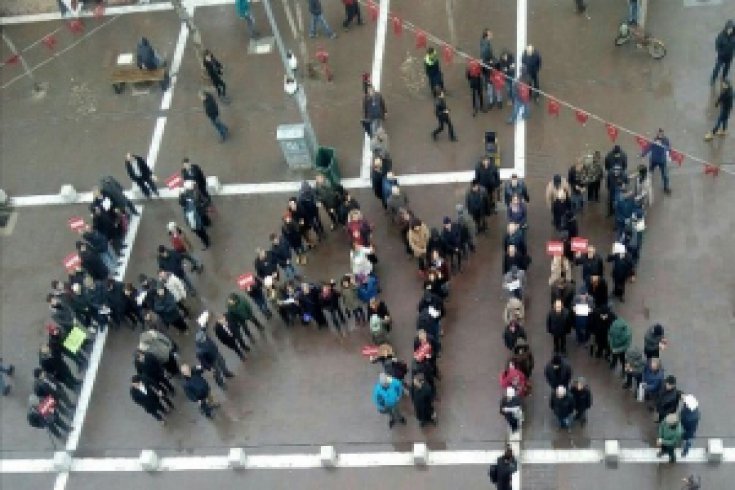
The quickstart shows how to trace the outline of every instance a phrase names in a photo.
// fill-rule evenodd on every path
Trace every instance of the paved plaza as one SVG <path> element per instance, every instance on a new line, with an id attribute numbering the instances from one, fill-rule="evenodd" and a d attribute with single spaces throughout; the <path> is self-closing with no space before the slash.
<path id="1" fill-rule="evenodd" d="M 409 358 L 421 285 L 414 262 L 406 259 L 400 238 L 371 191 L 363 151 L 361 75 L 372 72 L 387 103 L 392 163 L 415 214 L 436 228 L 465 196 L 469 172 L 481 155 L 484 131 L 498 132 L 503 176 L 518 171 L 529 185 L 530 301 L 525 325 L 536 361 L 534 393 L 525 403 L 520 480 L 522 489 L 678 489 L 685 475 L 700 473 L 704 490 L 727 490 L 735 479 L 734 383 L 735 287 L 729 265 L 729 239 L 735 230 L 732 135 L 706 144 L 702 139 L 716 116 L 708 80 L 714 59 L 713 40 L 735 8 L 730 0 L 689 8 L 680 0 L 649 0 L 647 28 L 666 43 L 668 55 L 658 62 L 633 46 L 615 47 L 612 39 L 627 9 L 623 0 L 593 1 L 586 15 L 577 15 L 567 0 L 454 0 L 450 14 L 441 1 L 382 0 L 379 22 L 372 21 L 367 4 L 362 6 L 363 25 L 342 31 L 342 2 L 323 0 L 326 18 L 339 37 L 309 39 L 306 1 L 270 0 L 284 43 L 299 56 L 326 48 L 335 80 L 302 79 L 319 144 L 335 148 L 343 179 L 375 227 L 382 293 L 394 319 L 392 339 L 400 357 Z M 256 248 L 267 245 L 268 234 L 277 231 L 289 195 L 315 172 L 289 170 L 276 141 L 276 126 L 301 120 L 295 101 L 283 93 L 283 68 L 276 47 L 261 55 L 250 50 L 247 29 L 228 1 L 193 0 L 186 3 L 205 43 L 224 64 L 231 104 L 219 106 L 232 137 L 220 144 L 196 94 L 204 86 L 191 38 L 174 11 L 162 4 L 108 10 L 104 16 L 85 18 L 82 33 L 71 32 L 68 21 L 2 18 L 1 30 L 21 51 L 44 93 L 37 95 L 20 62 L 0 66 L 0 186 L 16 203 L 17 220 L 8 235 L 0 238 L 0 357 L 16 365 L 12 395 L 0 399 L 0 489 L 197 488 L 208 485 L 262 489 L 368 489 L 380 480 L 396 488 L 490 488 L 486 464 L 505 446 L 506 421 L 498 415 L 498 378 L 508 355 L 501 338 L 504 297 L 500 288 L 504 211 L 490 219 L 490 233 L 480 237 L 468 267 L 453 279 L 443 341 L 437 427 L 419 428 L 405 400 L 408 424 L 389 431 L 369 398 L 379 370 L 359 354 L 370 333 L 358 329 L 341 338 L 335 331 L 285 326 L 275 318 L 258 337 L 247 361 L 241 364 L 231 351 L 220 347 L 235 374 L 226 392 L 212 388 L 223 407 L 213 421 L 205 419 L 177 388 L 176 409 L 164 428 L 131 401 L 128 389 L 139 331 L 112 329 L 97 347 L 67 448 L 74 457 L 71 472 L 56 472 L 49 435 L 26 424 L 27 401 L 48 315 L 45 298 L 51 280 L 65 277 L 61 259 L 73 250 L 76 237 L 66 223 L 71 216 L 88 216 L 87 194 L 103 174 L 129 184 L 122 160 L 128 151 L 148 157 L 161 181 L 178 171 L 182 157 L 188 157 L 225 185 L 223 195 L 216 195 L 211 250 L 198 252 L 206 271 L 193 279 L 200 293 L 190 306 L 221 312 L 240 274 L 251 270 Z M 648 230 L 636 282 L 614 310 L 631 324 L 637 345 L 651 323 L 665 324 L 670 346 L 663 359 L 667 373 L 676 374 L 680 389 L 697 395 L 702 416 L 692 457 L 673 466 L 655 462 L 656 424 L 609 369 L 570 341 L 570 364 L 589 380 L 595 398 L 586 427 L 560 432 L 550 410 L 543 369 L 553 350 L 546 329 L 549 261 L 544 245 L 554 232 L 542 193 L 553 173 L 564 173 L 581 153 L 612 148 L 603 124 L 592 119 L 583 127 L 564 106 L 558 118 L 547 113 L 545 100 L 531 107 L 530 119 L 516 127 L 506 123 L 509 107 L 472 116 L 464 53 L 478 56 L 480 32 L 487 26 L 493 31 L 495 54 L 530 42 L 542 54 L 541 90 L 623 128 L 649 137 L 662 126 L 676 148 L 689 156 L 681 167 L 671 169 L 673 195 L 664 196 L 658 172 L 654 177 L 655 203 L 647 217 Z M 168 242 L 166 222 L 183 220 L 178 202 L 169 193 L 162 200 L 138 201 L 142 214 L 133 221 L 123 264 L 126 281 L 156 270 L 156 246 Z M 396 36 L 392 16 L 457 47 L 453 63 L 443 63 L 448 102 L 459 142 L 430 138 L 436 123 L 416 38 L 408 25 Z M 118 54 L 132 51 L 142 35 L 168 58 L 174 77 L 166 96 L 158 88 L 115 95 L 108 79 Z M 303 274 L 314 282 L 342 276 L 349 268 L 348 237 L 336 230 L 310 254 Z M 604 204 L 592 204 L 580 215 L 580 232 L 606 254 L 613 238 Z M 156 449 L 172 470 L 149 475 L 136 463 L 142 449 Z M 317 455 L 324 444 L 351 456 L 333 469 L 322 469 Z M 230 448 L 242 448 L 254 458 L 254 470 L 227 469 Z M 605 440 L 618 440 L 626 452 L 617 468 L 601 462 Z M 725 441 L 725 463 L 709 465 L 704 450 L 710 437 Z M 427 467 L 413 467 L 410 453 L 417 442 L 438 453 Z M 618 142 L 629 155 L 629 169 L 638 164 L 636 140 L 622 130 Z M 172 332 L 184 359 L 194 360 L 193 339 Z M 260 34 L 271 35 L 262 2 L 252 3 Z M 58 191 L 67 183 L 80 192 L 79 201 L 64 205 Z M 706 176 L 698 159 L 723 166 L 718 177 Z M 6 43 L 1 45 L 0 61 L 13 57 Z M 50 49 L 41 41 L 51 34 L 57 43 Z M 186 471 L 189 462 L 211 471 Z M 385 51 L 374 49 L 379 38 L 385 41 Z"/>

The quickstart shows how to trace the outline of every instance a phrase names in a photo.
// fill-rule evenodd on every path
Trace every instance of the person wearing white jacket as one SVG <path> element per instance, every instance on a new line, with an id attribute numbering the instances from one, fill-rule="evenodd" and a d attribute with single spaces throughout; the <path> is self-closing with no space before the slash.
<path id="1" fill-rule="evenodd" d="M 185 306 L 184 301 L 187 297 L 186 287 L 182 281 L 175 275 L 169 272 L 163 271 L 159 271 L 159 279 L 174 298 L 179 309 L 184 316 L 185 317 L 189 317 L 190 313 L 187 307 Z"/>

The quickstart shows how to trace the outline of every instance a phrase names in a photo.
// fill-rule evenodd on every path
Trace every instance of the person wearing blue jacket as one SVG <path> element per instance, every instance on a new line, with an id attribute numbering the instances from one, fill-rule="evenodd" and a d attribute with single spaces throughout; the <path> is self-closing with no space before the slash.
<path id="1" fill-rule="evenodd" d="M 245 20 L 248 26 L 250 33 L 251 38 L 256 39 L 259 37 L 259 34 L 255 27 L 255 25 L 251 10 L 251 0 L 235 0 L 235 5 L 237 16 Z"/>
<path id="2" fill-rule="evenodd" d="M 664 192 L 669 195 L 671 192 L 667 167 L 668 154 L 671 147 L 669 139 L 665 135 L 663 129 L 659 128 L 653 141 L 647 145 L 641 154 L 641 159 L 650 153 L 649 168 L 652 174 L 657 166 L 660 168 L 664 187 Z"/>
<path id="3" fill-rule="evenodd" d="M 683 445 L 681 455 L 682 457 L 686 457 L 691 446 L 697 430 L 700 417 L 700 412 L 698 408 L 698 402 L 694 395 L 688 394 L 683 396 L 683 404 L 680 413 L 680 421 L 682 425 L 683 433 L 682 437 Z"/>
<path id="4" fill-rule="evenodd" d="M 373 390 L 372 399 L 379 412 L 389 416 L 389 428 L 392 428 L 397 420 L 406 425 L 406 418 L 400 413 L 399 406 L 400 401 L 403 394 L 403 387 L 400 381 L 392 377 L 385 373 L 381 373 L 377 382 Z"/>
<path id="5" fill-rule="evenodd" d="M 642 376 L 643 383 L 645 384 L 645 398 L 651 400 L 656 398 L 656 397 L 663 388 L 665 374 L 658 358 L 651 358 L 644 368 Z"/>

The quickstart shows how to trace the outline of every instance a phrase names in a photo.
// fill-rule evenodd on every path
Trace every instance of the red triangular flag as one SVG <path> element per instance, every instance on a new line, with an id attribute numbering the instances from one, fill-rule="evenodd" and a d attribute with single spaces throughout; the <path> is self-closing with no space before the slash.
<path id="1" fill-rule="evenodd" d="M 557 116 L 559 115 L 560 109 L 560 105 L 558 101 L 554 99 L 549 99 L 547 105 L 547 111 L 550 115 Z"/>
<path id="2" fill-rule="evenodd" d="M 719 175 L 719 166 L 714 165 L 707 163 L 706 163 L 704 167 L 704 174 L 707 175 L 711 175 L 715 177 Z"/>
<path id="3" fill-rule="evenodd" d="M 378 19 L 378 8 L 374 2 L 372 1 L 374 0 L 369 0 L 368 5 L 368 9 L 372 20 L 375 21 Z"/>
<path id="4" fill-rule="evenodd" d="M 447 64 L 451 64 L 453 60 L 454 56 L 454 52 L 453 48 L 449 45 L 444 45 L 442 49 L 443 58 L 445 63 Z"/>
<path id="5" fill-rule="evenodd" d="M 618 128 L 614 125 L 610 123 L 606 123 L 605 126 L 606 126 L 606 130 L 608 137 L 612 140 L 610 141 L 615 142 L 618 136 L 619 132 Z"/>
<path id="6" fill-rule="evenodd" d="M 72 20 L 67 24 L 70 31 L 76 34 L 80 33 L 84 30 L 84 26 L 81 20 L 77 19 L 73 19 L 75 20 Z"/>
<path id="7" fill-rule="evenodd" d="M 55 36 L 51 35 L 47 35 L 47 36 L 43 38 L 42 43 L 50 50 L 54 49 L 57 43 L 57 40 Z"/>
<path id="8" fill-rule="evenodd" d="M 503 73 L 498 70 L 492 69 L 491 82 L 495 90 L 498 91 L 502 90 L 505 85 L 505 77 Z"/>
<path id="9" fill-rule="evenodd" d="M 527 103 L 530 101 L 530 88 L 528 84 L 523 83 L 519 83 L 518 86 L 519 94 L 519 98 L 520 98 L 522 102 Z"/>
<path id="10" fill-rule="evenodd" d="M 582 125 L 584 126 L 588 120 L 589 116 L 589 114 L 579 109 L 575 110 L 575 117 L 578 122 Z"/>
<path id="11" fill-rule="evenodd" d="M 477 77 L 481 75 L 482 71 L 481 66 L 478 60 L 474 59 L 470 59 L 468 63 L 468 67 L 467 69 L 469 74 L 473 77 Z"/>
<path id="12" fill-rule="evenodd" d="M 399 17 L 395 16 L 392 17 L 392 22 L 393 30 L 395 35 L 399 36 L 402 34 L 403 24 Z"/>
<path id="13" fill-rule="evenodd" d="M 425 32 L 420 30 L 419 29 L 416 33 L 416 47 L 417 49 L 421 49 L 426 48 L 427 44 L 427 36 Z"/>
<path id="14" fill-rule="evenodd" d="M 639 147 L 641 151 L 645 150 L 645 148 L 649 145 L 649 141 L 643 137 L 639 135 L 635 135 L 635 140 Z"/>
<path id="15" fill-rule="evenodd" d="M 679 166 L 683 165 L 682 164 L 684 159 L 684 155 L 678 151 L 677 151 L 673 149 L 669 150 L 669 156 L 672 162 L 676 163 Z"/>
<path id="16" fill-rule="evenodd" d="M 17 64 L 20 58 L 20 54 L 14 54 L 7 58 L 4 62 L 5 65 L 13 65 Z"/>

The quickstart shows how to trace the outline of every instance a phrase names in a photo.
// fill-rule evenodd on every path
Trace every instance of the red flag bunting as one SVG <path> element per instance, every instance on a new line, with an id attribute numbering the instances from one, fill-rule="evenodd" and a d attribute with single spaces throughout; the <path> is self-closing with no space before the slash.
<path id="1" fill-rule="evenodd" d="M 548 114 L 555 116 L 558 116 L 560 111 L 560 106 L 559 102 L 554 99 L 549 99 L 547 105 L 547 110 Z"/>
<path id="2" fill-rule="evenodd" d="M 328 62 L 329 56 L 328 52 L 321 46 L 317 48 L 317 50 L 315 56 L 319 62 L 325 64 Z"/>
<path id="3" fill-rule="evenodd" d="M 371 0 L 368 3 L 368 8 L 370 15 L 370 16 L 373 21 L 377 21 L 378 17 L 378 8 L 375 3 Z"/>
<path id="4" fill-rule="evenodd" d="M 498 70 L 492 69 L 491 82 L 495 90 L 499 91 L 503 89 L 505 85 L 505 77 L 503 73 Z"/>
<path id="5" fill-rule="evenodd" d="M 14 54 L 7 58 L 4 62 L 5 65 L 13 65 L 17 64 L 20 58 L 20 54 Z"/>
<path id="6" fill-rule="evenodd" d="M 684 159 L 684 155 L 680 152 L 676 150 L 671 149 L 669 152 L 669 156 L 672 162 L 676 163 L 679 166 L 683 165 L 682 164 Z"/>
<path id="7" fill-rule="evenodd" d="M 395 16 L 393 16 L 391 21 L 392 21 L 393 30 L 395 35 L 400 36 L 402 33 L 403 28 L 403 24 L 399 17 Z"/>
<path id="8" fill-rule="evenodd" d="M 417 49 L 421 49 L 426 48 L 427 44 L 427 36 L 425 32 L 420 30 L 419 29 L 416 33 L 416 47 Z"/>
<path id="9" fill-rule="evenodd" d="M 76 34 L 80 33 L 84 30 L 84 26 L 81 20 L 77 19 L 73 19 L 75 20 L 72 20 L 67 24 L 70 31 Z"/>
<path id="10" fill-rule="evenodd" d="M 589 116 L 590 115 L 586 112 L 578 109 L 579 110 L 575 110 L 575 117 L 578 122 L 582 125 L 584 126 L 588 120 Z"/>
<path id="11" fill-rule="evenodd" d="M 104 16 L 105 10 L 104 5 L 100 3 L 94 9 L 93 13 L 94 17 L 99 19 L 100 18 Z"/>
<path id="12" fill-rule="evenodd" d="M 606 127 L 606 131 L 608 136 L 612 142 L 615 142 L 618 136 L 619 132 L 618 128 L 614 125 L 610 123 L 606 123 L 605 125 Z"/>
<path id="13" fill-rule="evenodd" d="M 707 175 L 711 175 L 715 177 L 719 175 L 719 166 L 714 165 L 707 163 L 706 162 L 704 169 L 704 174 Z"/>
<path id="14" fill-rule="evenodd" d="M 639 147 L 641 151 L 645 150 L 645 148 L 649 145 L 649 141 L 647 140 L 643 137 L 639 135 L 635 135 L 635 140 Z"/>
<path id="15" fill-rule="evenodd" d="M 448 64 L 452 63 L 454 56 L 454 49 L 449 45 L 444 45 L 442 49 L 443 58 L 445 63 Z"/>
<path id="16" fill-rule="evenodd" d="M 53 50 L 56 46 L 57 44 L 57 40 L 55 36 L 51 35 L 47 35 L 47 36 L 43 38 L 42 42 L 49 50 Z"/>
<path id="17" fill-rule="evenodd" d="M 530 88 L 528 84 L 523 83 L 519 83 L 518 88 L 519 92 L 519 96 L 522 102 L 527 103 L 530 101 Z"/>
<path id="18" fill-rule="evenodd" d="M 474 59 L 471 59 L 468 61 L 468 65 L 467 69 L 470 76 L 474 77 L 478 77 L 481 75 L 482 71 L 481 66 L 478 60 Z"/>

